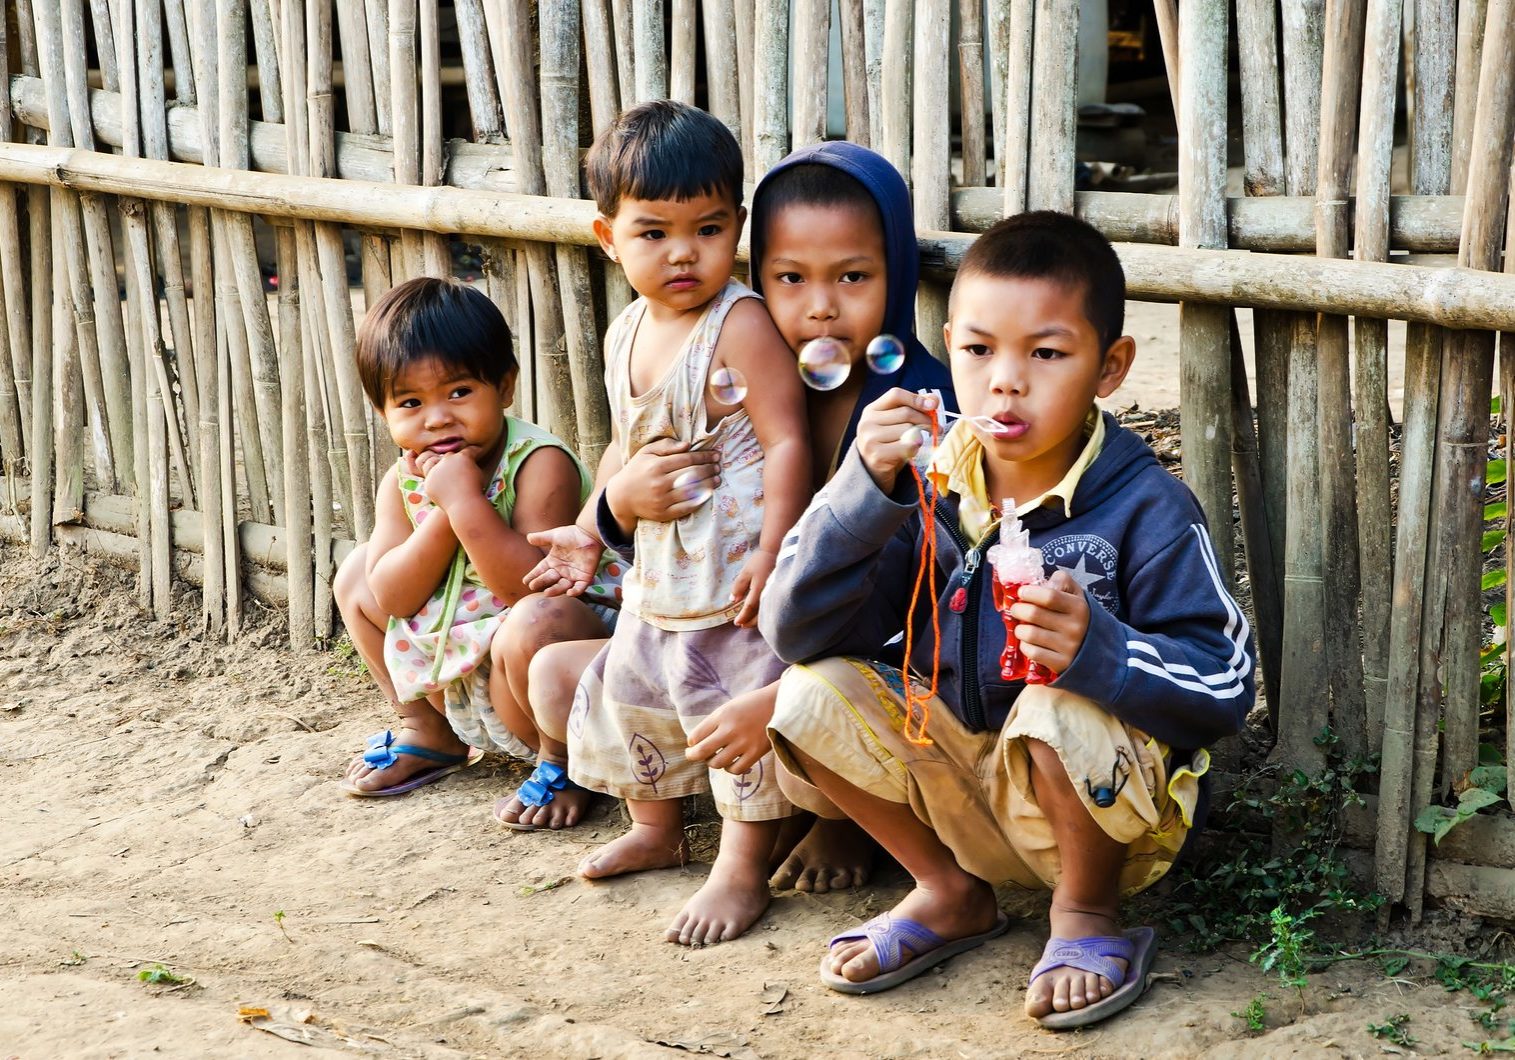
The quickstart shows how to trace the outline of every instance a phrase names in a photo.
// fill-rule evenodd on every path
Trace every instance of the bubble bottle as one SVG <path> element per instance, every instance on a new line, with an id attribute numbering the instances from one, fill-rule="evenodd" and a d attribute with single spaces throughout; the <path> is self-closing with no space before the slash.
<path id="1" fill-rule="evenodd" d="M 1006 630 L 1006 644 L 1001 656 L 1001 676 L 1008 681 L 1023 680 L 1027 685 L 1049 684 L 1057 677 L 1044 665 L 1027 659 L 1014 632 L 1016 623 L 1009 613 L 1012 606 L 1018 601 L 1021 588 L 1027 585 L 1039 585 L 1045 582 L 1042 553 L 1029 543 L 1029 531 L 1023 528 L 1015 511 L 1015 501 L 1007 498 L 1003 503 L 999 542 L 985 553 L 993 572 L 992 589 L 994 606 L 1001 616 Z"/>

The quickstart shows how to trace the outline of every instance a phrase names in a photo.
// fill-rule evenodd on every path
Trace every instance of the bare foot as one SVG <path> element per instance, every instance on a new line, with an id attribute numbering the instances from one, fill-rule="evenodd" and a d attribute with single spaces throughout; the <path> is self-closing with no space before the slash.
<path id="1" fill-rule="evenodd" d="M 578 865 L 577 872 L 586 879 L 606 878 L 634 872 L 680 866 L 688 860 L 687 840 L 681 827 L 670 829 L 663 825 L 634 822 L 626 833 L 589 854 Z"/>
<path id="2" fill-rule="evenodd" d="M 948 941 L 980 934 L 992 929 L 1000 916 L 992 888 L 985 881 L 963 875 L 961 882 L 945 884 L 945 888 L 928 889 L 919 884 L 891 911 L 891 915 L 916 921 Z M 864 982 L 880 974 L 878 958 L 872 941 L 866 938 L 841 942 L 833 946 L 823 961 L 830 971 L 852 982 Z M 909 945 L 902 945 L 906 961 L 919 955 Z"/>
<path id="3" fill-rule="evenodd" d="M 834 820 L 817 817 L 809 831 L 792 850 L 771 878 L 770 885 L 778 890 L 793 889 L 804 892 L 823 893 L 862 886 L 868 882 L 878 846 L 863 830 L 850 820 Z"/>
<path id="4" fill-rule="evenodd" d="M 529 806 L 522 803 L 517 792 L 496 801 L 492 814 L 499 823 L 521 829 L 546 829 L 557 830 L 573 827 L 580 823 L 593 798 L 593 792 L 577 787 L 567 787 L 555 793 L 552 800 L 542 806 Z"/>
<path id="5" fill-rule="evenodd" d="M 749 822 L 726 820 L 723 824 L 719 851 L 706 882 L 685 905 L 666 931 L 667 940 L 690 946 L 703 946 L 733 940 L 745 932 L 765 911 L 771 899 L 767 875 L 768 857 L 781 826 L 781 821 Z"/>
<path id="6" fill-rule="evenodd" d="M 1035 980 L 1027 989 L 1025 1008 L 1028 1017 L 1037 1018 L 1053 1012 L 1063 1012 L 1083 1008 L 1110 995 L 1117 987 L 1104 977 L 1063 966 L 1052 969 Z M 1060 907 L 1054 899 L 1050 915 L 1051 936 L 1073 940 L 1093 936 L 1120 936 L 1120 929 L 1114 916 L 1100 912 L 1078 910 Z M 1124 971 L 1128 962 L 1115 958 L 1110 959 Z"/>
<path id="7" fill-rule="evenodd" d="M 455 735 L 446 720 L 428 709 L 427 713 L 403 717 L 394 731 L 393 744 L 419 747 L 450 755 L 467 755 L 470 748 Z M 421 772 L 438 768 L 440 763 L 400 752 L 392 765 L 382 768 L 374 768 L 359 754 L 348 765 L 345 776 L 352 786 L 363 791 L 374 791 L 400 784 Z"/>

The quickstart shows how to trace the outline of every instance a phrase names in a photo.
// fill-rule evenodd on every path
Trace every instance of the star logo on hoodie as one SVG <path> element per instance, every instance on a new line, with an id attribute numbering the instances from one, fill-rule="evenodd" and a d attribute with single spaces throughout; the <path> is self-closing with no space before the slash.
<path id="1" fill-rule="evenodd" d="M 1044 561 L 1050 568 L 1065 570 L 1077 584 L 1110 613 L 1115 614 L 1118 606 L 1118 591 L 1116 581 L 1118 555 L 1113 545 L 1097 535 L 1075 534 L 1057 538 L 1042 545 Z"/>

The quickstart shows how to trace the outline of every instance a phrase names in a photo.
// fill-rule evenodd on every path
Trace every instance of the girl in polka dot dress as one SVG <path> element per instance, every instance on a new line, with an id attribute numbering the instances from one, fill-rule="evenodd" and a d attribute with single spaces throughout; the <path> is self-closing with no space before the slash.
<path id="1" fill-rule="evenodd" d="M 400 794 L 458 770 L 487 749 L 541 761 L 530 782 L 548 794 L 565 786 L 564 764 L 522 709 L 531 654 L 561 637 L 600 636 L 613 624 L 619 597 L 619 562 L 607 552 L 586 596 L 512 622 L 511 605 L 527 594 L 521 578 L 543 557 L 526 535 L 569 521 L 591 491 L 591 478 L 577 457 L 550 433 L 502 412 L 511 402 L 518 371 L 508 328 L 498 310 L 481 292 L 451 280 L 419 278 L 397 286 L 370 309 L 358 336 L 356 356 L 363 385 L 402 453 L 379 487 L 374 532 L 366 546 L 345 563 L 336 592 L 353 641 L 401 717 L 397 729 L 374 733 L 347 772 L 346 791 L 365 796 Z"/>

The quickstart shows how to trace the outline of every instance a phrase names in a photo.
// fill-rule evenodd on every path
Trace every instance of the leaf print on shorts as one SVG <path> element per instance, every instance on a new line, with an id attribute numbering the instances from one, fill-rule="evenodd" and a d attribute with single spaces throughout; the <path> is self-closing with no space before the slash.
<path id="1" fill-rule="evenodd" d="M 689 688 L 696 691 L 717 693 L 721 700 L 728 700 L 732 698 L 721 676 L 714 665 L 705 654 L 689 643 L 686 647 L 686 680 Z"/>
<path id="2" fill-rule="evenodd" d="M 731 781 L 736 798 L 739 803 L 746 801 L 755 795 L 761 787 L 764 777 L 763 759 L 759 759 L 756 765 L 749 770 L 739 775 L 732 776 Z"/>
<path id="3" fill-rule="evenodd" d="M 633 733 L 627 745 L 633 759 L 633 773 L 638 782 L 650 786 L 654 795 L 657 794 L 657 781 L 662 778 L 666 770 L 666 760 L 663 754 L 650 740 L 638 733 Z"/>
<path id="4" fill-rule="evenodd" d="M 568 726 L 570 733 L 577 738 L 582 738 L 585 723 L 589 706 L 589 693 L 586 686 L 581 682 L 576 689 L 569 717 Z"/>

